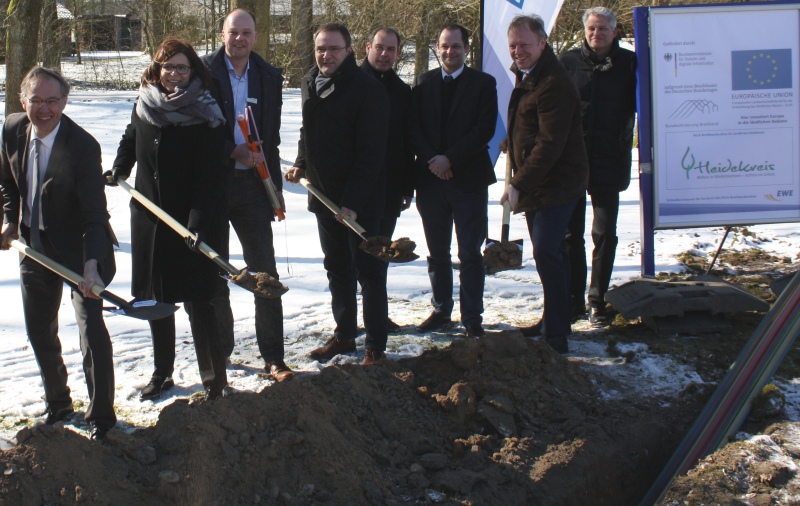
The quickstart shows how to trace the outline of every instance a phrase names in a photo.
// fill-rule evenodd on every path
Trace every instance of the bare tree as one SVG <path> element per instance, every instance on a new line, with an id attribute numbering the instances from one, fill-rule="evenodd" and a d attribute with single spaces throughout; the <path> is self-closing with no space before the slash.
<path id="1" fill-rule="evenodd" d="M 63 31 L 59 25 L 57 14 L 57 9 L 56 0 L 44 0 L 41 18 L 41 60 L 45 67 L 53 68 L 61 70 L 61 45 L 63 41 Z"/>
<path id="2" fill-rule="evenodd" d="M 294 87 L 298 87 L 303 76 L 314 63 L 313 28 L 313 4 L 312 0 L 291 0 L 291 33 L 294 46 L 294 50 L 292 64 L 286 73 L 289 86 Z"/>
<path id="3" fill-rule="evenodd" d="M 14 99 L 19 94 L 21 82 L 24 76 L 37 62 L 37 41 L 43 0 L 12 0 L 9 5 L 8 12 L 8 20 L 9 24 L 6 42 L 6 90 L 5 115 L 22 111 L 22 106 L 19 100 Z"/>

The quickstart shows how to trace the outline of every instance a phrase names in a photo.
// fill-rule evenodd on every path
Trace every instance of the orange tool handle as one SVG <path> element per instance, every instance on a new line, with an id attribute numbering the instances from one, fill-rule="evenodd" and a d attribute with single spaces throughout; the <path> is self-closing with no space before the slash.
<path id="1" fill-rule="evenodd" d="M 278 194 L 277 189 L 271 179 L 265 161 L 263 161 L 256 165 L 256 169 L 260 178 L 265 186 L 270 203 L 273 207 L 274 213 L 278 218 L 278 222 L 285 219 L 285 215 L 278 198 Z M 256 153 L 260 151 L 260 147 L 254 142 L 250 142 L 249 128 L 247 120 L 244 115 L 238 115 L 237 122 L 245 138 L 245 141 L 250 151 Z"/>

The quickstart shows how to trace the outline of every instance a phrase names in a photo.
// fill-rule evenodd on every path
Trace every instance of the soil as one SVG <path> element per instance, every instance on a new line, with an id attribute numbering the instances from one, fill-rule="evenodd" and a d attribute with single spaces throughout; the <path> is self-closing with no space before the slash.
<path id="1" fill-rule="evenodd" d="M 507 270 L 519 269 L 522 268 L 522 247 L 516 243 L 510 242 L 494 242 L 484 249 L 483 256 L 487 274 L 492 274 Z"/>
<path id="2" fill-rule="evenodd" d="M 157 505 L 163 504 L 366 505 L 399 504 L 618 505 L 637 504 L 668 459 L 763 316 L 749 312 L 734 317 L 733 331 L 724 335 L 659 337 L 645 325 L 617 318 L 608 329 L 579 336 L 604 343 L 610 356 L 617 354 L 621 343 L 644 343 L 651 353 L 665 354 L 694 368 L 706 383 L 692 386 L 676 397 L 642 396 L 633 384 L 626 385 L 579 360 L 558 355 L 545 342 L 526 339 L 516 330 L 488 331 L 484 339 L 458 339 L 445 349 L 431 349 L 418 357 L 388 362 L 383 366 L 331 365 L 318 374 L 299 374 L 293 381 L 269 386 L 259 393 L 241 392 L 211 401 L 193 397 L 164 407 L 156 425 L 127 433 L 114 429 L 101 445 L 62 425 L 26 427 L 17 434 L 18 446 L 0 454 L 0 506 L 52 504 Z M 663 504 L 800 504 L 800 423 L 782 422 L 780 406 L 755 410 L 743 429 L 761 439 L 730 443 L 674 482 Z M 793 348 L 777 374 L 790 379 L 800 376 L 800 352 Z M 612 401 L 601 394 L 611 390 L 626 392 Z M 636 354 L 627 354 L 625 361 L 637 361 Z"/>
<path id="3" fill-rule="evenodd" d="M 246 289 L 263 298 L 277 298 L 287 292 L 288 288 L 279 281 L 267 273 L 261 272 L 250 273 L 244 268 L 240 273 L 230 276 L 229 280 L 233 283 Z"/>
<path id="4" fill-rule="evenodd" d="M 403 237 L 393 241 L 389 238 L 384 236 L 376 236 L 363 241 L 360 246 L 362 250 L 387 262 L 396 263 L 406 263 L 420 258 L 414 251 L 416 247 L 416 243 L 408 238 Z"/>

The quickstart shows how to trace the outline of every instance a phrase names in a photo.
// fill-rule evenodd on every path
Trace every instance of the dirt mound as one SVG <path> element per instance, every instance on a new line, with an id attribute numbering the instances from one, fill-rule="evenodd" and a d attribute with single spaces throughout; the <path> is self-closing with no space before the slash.
<path id="1" fill-rule="evenodd" d="M 178 401 L 163 410 L 156 426 L 128 434 L 112 430 L 103 446 L 62 427 L 40 427 L 19 431 L 18 446 L 0 455 L 5 473 L 0 479 L 0 504 L 106 504 L 138 506 L 146 497 L 148 504 L 559 504 L 631 504 L 641 497 L 673 449 L 691 418 L 678 406 L 641 403 L 612 404 L 601 401 L 592 377 L 542 343 L 525 339 L 516 331 L 507 331 L 476 340 L 459 340 L 444 350 L 433 349 L 418 357 L 366 368 L 354 365 L 330 366 L 317 375 L 302 375 L 291 382 L 273 385 L 260 393 L 239 393 L 210 402 Z"/>

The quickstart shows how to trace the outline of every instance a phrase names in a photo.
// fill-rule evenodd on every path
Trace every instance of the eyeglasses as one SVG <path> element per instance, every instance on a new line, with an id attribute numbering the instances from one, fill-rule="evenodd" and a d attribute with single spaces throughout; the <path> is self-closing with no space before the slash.
<path id="1" fill-rule="evenodd" d="M 174 71 L 181 75 L 187 74 L 191 70 L 191 66 L 182 64 L 178 65 L 166 64 L 160 64 L 162 71 L 166 73 L 170 73 Z"/>
<path id="2" fill-rule="evenodd" d="M 339 51 L 345 49 L 345 46 L 330 46 L 326 47 L 322 46 L 323 47 L 316 47 L 316 52 L 321 55 L 326 53 L 329 52 L 334 52 Z"/>
<path id="3" fill-rule="evenodd" d="M 57 106 L 61 101 L 64 97 L 63 96 L 58 98 L 52 98 L 44 100 L 37 98 L 26 98 L 28 104 L 32 107 L 38 108 L 45 104 L 51 108 Z"/>

